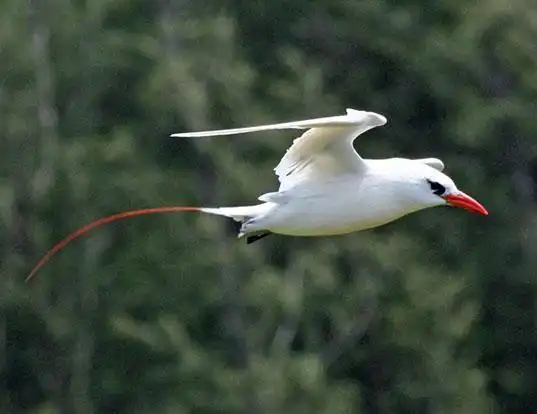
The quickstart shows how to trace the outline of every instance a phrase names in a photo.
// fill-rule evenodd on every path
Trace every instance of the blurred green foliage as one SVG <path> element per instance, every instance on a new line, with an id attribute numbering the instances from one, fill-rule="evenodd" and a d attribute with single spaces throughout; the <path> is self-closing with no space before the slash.
<path id="1" fill-rule="evenodd" d="M 470 414 L 496 412 L 534 414 L 537 410 L 537 262 L 537 139 L 536 3 L 530 1 L 450 2 L 345 0 L 239 2 L 235 0 L 91 0 L 4 0 L 0 5 L 0 255 L 0 331 L 2 387 L 0 406 L 1 413 L 176 413 L 181 414 L 256 413 L 398 413 Z M 65 234 L 93 219 L 127 209 L 166 205 L 231 205 L 249 203 L 277 185 L 271 170 L 295 136 L 288 132 L 213 140 L 171 140 L 168 135 L 174 132 L 275 122 L 343 113 L 346 107 L 369 109 L 387 115 L 389 124 L 357 140 L 362 154 L 368 158 L 440 156 L 460 187 L 482 201 L 491 213 L 486 219 L 446 208 L 429 209 L 376 230 L 339 237 L 308 239 L 273 236 L 251 246 L 235 240 L 234 227 L 223 219 L 185 214 L 142 217 L 108 225 L 69 246 L 50 262 L 30 285 L 22 281 L 40 255 Z"/>

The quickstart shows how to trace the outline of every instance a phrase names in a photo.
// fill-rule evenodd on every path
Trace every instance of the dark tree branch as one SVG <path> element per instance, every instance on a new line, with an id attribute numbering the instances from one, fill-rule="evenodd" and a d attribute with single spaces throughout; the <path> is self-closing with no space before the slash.
<path id="1" fill-rule="evenodd" d="M 54 182 L 56 171 L 56 162 L 58 150 L 57 113 L 55 106 L 55 85 L 49 49 L 50 29 L 47 24 L 45 16 L 47 9 L 43 1 L 29 0 L 29 25 L 31 29 L 32 56 L 34 61 L 34 71 L 36 86 L 35 90 L 39 131 L 39 139 L 38 146 L 40 150 L 39 159 L 39 166 L 33 180 L 33 195 L 37 201 L 47 193 Z"/>
<path id="2" fill-rule="evenodd" d="M 355 313 L 355 318 L 352 325 L 349 329 L 338 333 L 327 345 L 321 354 L 321 358 L 325 367 L 328 368 L 355 343 L 359 341 L 363 337 L 374 317 L 378 304 L 378 299 L 376 293 L 372 293 L 362 304 L 360 308 L 362 308 Z"/>
<path id="3" fill-rule="evenodd" d="M 289 284 L 296 296 L 300 300 L 300 304 L 292 309 L 288 309 L 281 323 L 277 328 L 271 346 L 272 351 L 275 355 L 288 353 L 291 349 L 293 339 L 294 340 L 302 312 L 302 304 L 304 281 L 304 269 L 302 265 L 299 269 L 296 265 L 287 275 L 287 283 Z"/>

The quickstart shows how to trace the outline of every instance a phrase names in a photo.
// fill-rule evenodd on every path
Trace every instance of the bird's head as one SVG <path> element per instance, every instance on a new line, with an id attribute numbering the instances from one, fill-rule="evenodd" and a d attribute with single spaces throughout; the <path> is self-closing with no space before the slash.
<path id="1" fill-rule="evenodd" d="M 451 178 L 442 172 L 444 167 L 442 161 L 435 159 L 425 159 L 423 160 L 417 160 L 424 166 L 417 171 L 418 175 L 417 179 L 421 201 L 431 206 L 445 205 L 462 208 L 468 211 L 484 215 L 488 215 L 487 210 L 478 201 L 459 189 Z"/>

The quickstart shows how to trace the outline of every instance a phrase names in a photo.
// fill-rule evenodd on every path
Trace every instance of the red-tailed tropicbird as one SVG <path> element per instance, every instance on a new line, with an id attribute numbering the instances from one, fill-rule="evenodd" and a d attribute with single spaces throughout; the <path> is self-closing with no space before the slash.
<path id="1" fill-rule="evenodd" d="M 260 195 L 260 204 L 247 206 L 210 208 L 173 206 L 127 211 L 97 220 L 72 233 L 57 244 L 45 255 L 28 276 L 27 281 L 55 254 L 71 241 L 95 227 L 123 218 L 147 214 L 183 211 L 194 211 L 230 217 L 242 223 L 238 237 L 246 236 L 247 242 L 251 243 L 271 233 L 293 236 L 324 236 L 344 234 L 380 226 L 412 213 L 426 208 L 445 205 L 460 207 L 472 212 L 488 215 L 487 210 L 477 201 L 457 188 L 453 180 L 443 173 L 444 163 L 436 158 L 410 159 L 400 158 L 378 159 L 363 159 L 354 151 L 353 142 L 356 137 L 375 127 L 384 125 L 387 121 L 383 115 L 372 112 L 347 109 L 345 115 L 266 125 L 230 129 L 172 134 L 172 137 L 206 137 L 289 129 L 307 129 L 293 144 L 274 170 L 280 182 L 278 191 Z"/>

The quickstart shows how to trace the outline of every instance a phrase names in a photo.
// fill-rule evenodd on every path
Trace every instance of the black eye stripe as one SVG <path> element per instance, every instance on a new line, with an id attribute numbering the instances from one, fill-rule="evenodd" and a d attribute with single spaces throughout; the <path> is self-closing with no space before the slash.
<path id="1" fill-rule="evenodd" d="M 444 194 L 446 190 L 446 189 L 444 186 L 437 182 L 433 181 L 427 179 L 427 183 L 428 182 L 431 189 L 434 194 L 440 196 Z"/>

